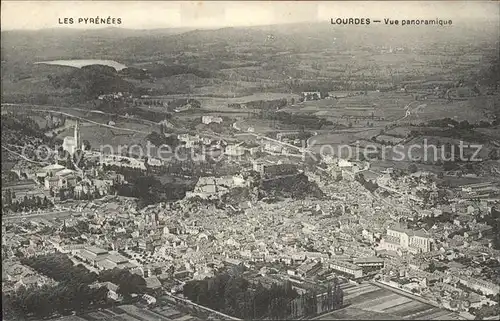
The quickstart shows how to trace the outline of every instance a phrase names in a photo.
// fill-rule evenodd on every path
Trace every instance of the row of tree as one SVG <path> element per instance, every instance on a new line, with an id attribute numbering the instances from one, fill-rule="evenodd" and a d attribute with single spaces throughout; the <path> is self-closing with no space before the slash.
<path id="1" fill-rule="evenodd" d="M 33 210 L 46 209 L 52 208 L 54 205 L 46 196 L 43 198 L 39 196 L 26 196 L 21 200 L 16 200 L 15 192 L 9 189 L 3 196 L 2 209 L 8 211 L 16 212 Z"/>
<path id="2" fill-rule="evenodd" d="M 163 102 L 160 100 L 146 99 L 143 99 L 139 100 L 134 100 L 134 107 L 138 107 L 143 105 L 148 106 L 163 106 Z"/>
<path id="3" fill-rule="evenodd" d="M 287 106 L 288 102 L 286 98 L 281 98 L 283 99 L 267 100 L 260 100 L 252 101 L 244 103 L 232 103 L 228 104 L 229 109 L 230 108 L 242 108 L 244 104 L 245 107 L 249 109 L 275 110 L 278 110 L 286 106 Z"/>
<path id="4" fill-rule="evenodd" d="M 186 106 L 189 105 L 194 108 L 201 108 L 201 102 L 198 100 L 188 98 L 190 99 L 176 99 L 172 100 L 167 103 L 168 109 L 172 111 L 178 108 L 181 108 Z"/>
<path id="5" fill-rule="evenodd" d="M 449 118 L 439 119 L 431 120 L 427 122 L 427 126 L 434 127 L 449 127 L 451 126 L 458 129 L 465 129 L 482 128 L 486 128 L 496 126 L 500 123 L 498 119 L 496 119 L 491 122 L 486 121 L 482 120 L 476 123 L 470 123 L 466 120 L 459 121 Z"/>

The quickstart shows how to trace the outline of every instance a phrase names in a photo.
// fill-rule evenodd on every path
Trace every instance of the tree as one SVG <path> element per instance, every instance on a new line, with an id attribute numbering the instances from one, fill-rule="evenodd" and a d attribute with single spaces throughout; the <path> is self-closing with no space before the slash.
<path id="1" fill-rule="evenodd" d="M 61 201 L 66 200 L 66 197 L 65 190 L 61 188 L 60 190 L 59 188 L 59 197 Z"/>
<path id="2" fill-rule="evenodd" d="M 10 206 L 12 203 L 12 190 L 10 189 L 8 189 L 5 194 L 5 200 L 4 198 L 5 204 L 2 205 Z"/>
<path id="3" fill-rule="evenodd" d="M 408 172 L 413 173 L 414 173 L 418 171 L 418 167 L 414 164 L 410 164 L 408 168 Z"/>
<path id="4" fill-rule="evenodd" d="M 79 167 L 82 167 L 84 162 L 84 152 L 81 150 L 79 149 L 75 151 L 72 158 L 73 162 L 73 166 L 75 165 Z"/>
<path id="5" fill-rule="evenodd" d="M 91 150 L 91 145 L 89 141 L 87 140 L 83 140 L 83 144 L 82 142 L 84 149 L 85 150 L 87 151 Z"/>

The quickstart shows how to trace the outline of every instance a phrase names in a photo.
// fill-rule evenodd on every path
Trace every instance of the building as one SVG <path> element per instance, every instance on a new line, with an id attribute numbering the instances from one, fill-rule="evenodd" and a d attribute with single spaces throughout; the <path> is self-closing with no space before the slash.
<path id="1" fill-rule="evenodd" d="M 74 171 L 69 169 L 64 169 L 55 173 L 54 176 L 46 176 L 44 180 L 44 184 L 46 189 L 55 191 L 61 189 L 66 188 L 70 188 L 76 186 L 76 176 Z"/>
<path id="2" fill-rule="evenodd" d="M 253 170 L 259 173 L 264 178 L 268 178 L 296 174 L 299 170 L 295 164 L 273 164 L 253 163 Z"/>
<path id="3" fill-rule="evenodd" d="M 211 116 L 202 116 L 202 123 L 205 124 L 215 123 L 219 124 L 222 123 L 223 119 L 221 117 Z"/>
<path id="4" fill-rule="evenodd" d="M 184 142 L 186 148 L 192 148 L 199 144 L 203 141 L 199 135 L 181 134 L 180 133 L 177 137 L 180 141 Z"/>
<path id="5" fill-rule="evenodd" d="M 301 264 L 295 271 L 295 275 L 305 278 L 310 277 L 321 269 L 321 263 L 312 261 L 313 262 L 309 262 Z"/>
<path id="6" fill-rule="evenodd" d="M 118 289 L 118 285 L 115 284 L 111 282 L 104 282 L 102 283 L 98 283 L 90 285 L 90 288 L 95 288 L 106 287 L 108 290 L 107 297 L 112 300 L 116 301 L 120 301 L 122 296 L 117 293 Z"/>
<path id="7" fill-rule="evenodd" d="M 244 155 L 246 150 L 245 149 L 242 145 L 242 143 L 238 144 L 231 144 L 226 146 L 225 150 L 225 154 L 229 156 L 238 157 L 242 156 Z"/>
<path id="8" fill-rule="evenodd" d="M 293 140 L 299 138 L 302 132 L 296 131 L 292 132 L 283 132 L 277 133 L 276 138 L 277 140 L 282 141 L 285 139 Z"/>
<path id="9" fill-rule="evenodd" d="M 256 155 L 260 150 L 261 146 L 258 144 L 254 143 L 250 143 L 244 142 L 242 145 L 243 148 L 251 155 Z"/>
<path id="10" fill-rule="evenodd" d="M 92 180 L 86 178 L 81 181 L 75 185 L 74 189 L 74 193 L 75 197 L 81 197 L 85 195 L 91 194 L 96 195 L 98 194 L 99 196 L 106 195 L 110 192 L 111 188 L 114 184 L 114 180 L 100 180 L 96 179 Z"/>
<path id="11" fill-rule="evenodd" d="M 76 258 L 82 261 L 91 265 L 95 264 L 99 261 L 105 258 L 110 254 L 107 250 L 99 248 L 92 246 L 88 246 L 90 247 L 86 247 L 83 249 L 77 250 L 75 254 L 74 253 L 75 258 Z"/>
<path id="12" fill-rule="evenodd" d="M 358 266 L 363 267 L 384 267 L 384 259 L 377 257 L 363 257 L 361 258 L 357 258 L 353 260 L 353 263 Z"/>
<path id="13" fill-rule="evenodd" d="M 47 176 L 44 180 L 44 185 L 47 190 L 55 190 L 59 188 L 59 178 L 57 177 L 51 177 Z"/>
<path id="14" fill-rule="evenodd" d="M 143 301 L 144 299 L 145 301 L 148 305 L 153 304 L 154 304 L 158 301 L 155 300 L 157 299 L 152 296 L 147 294 L 144 294 L 142 297 Z"/>
<path id="15" fill-rule="evenodd" d="M 474 278 L 464 276 L 460 276 L 458 279 L 459 283 L 463 284 L 465 286 L 477 291 L 481 291 L 483 294 L 488 295 L 495 295 L 500 293 L 500 285 L 495 284 L 491 282 L 485 280 Z"/>
<path id="16" fill-rule="evenodd" d="M 94 246 L 89 246 L 82 249 L 76 250 L 74 252 L 74 257 L 79 260 L 90 265 L 95 267 L 102 271 L 116 268 L 125 269 L 132 268 L 136 267 L 136 264 L 132 263 L 125 257 L 115 252 L 110 252 L 104 249 L 98 248 Z"/>
<path id="17" fill-rule="evenodd" d="M 264 150 L 269 152 L 272 153 L 277 153 L 281 154 L 283 152 L 284 148 L 281 144 L 273 142 L 266 142 L 264 145 Z"/>
<path id="18" fill-rule="evenodd" d="M 360 278 L 363 276 L 363 272 L 361 267 L 357 265 L 348 262 L 340 261 L 336 261 L 330 264 L 330 268 L 336 271 L 342 272 L 351 276 L 355 278 Z"/>
<path id="19" fill-rule="evenodd" d="M 318 91 L 314 92 L 302 92 L 302 97 L 304 97 L 304 101 L 317 100 L 321 99 L 321 93 Z"/>
<path id="20" fill-rule="evenodd" d="M 129 264 L 129 260 L 125 257 L 119 254 L 109 254 L 108 256 L 103 259 L 96 262 L 96 267 L 100 270 L 107 270 L 116 268 L 120 268 L 131 267 Z"/>
<path id="21" fill-rule="evenodd" d="M 65 169 L 65 167 L 61 165 L 57 164 L 52 164 L 42 168 L 41 171 L 37 173 L 37 177 L 39 177 L 43 178 L 47 176 L 54 176 L 54 174 L 64 169 Z"/>
<path id="22" fill-rule="evenodd" d="M 30 179 L 14 182 L 2 184 L 2 200 L 7 199 L 7 194 L 9 194 L 11 201 L 22 200 L 24 199 L 24 196 L 41 196 L 42 198 L 45 196 L 42 192 L 38 190 L 37 182 Z"/>
<path id="23" fill-rule="evenodd" d="M 67 151 L 70 155 L 73 155 L 76 151 L 77 150 L 81 150 L 82 148 L 80 135 L 79 128 L 79 124 L 77 119 L 74 130 L 74 135 L 72 136 L 67 136 L 64 138 L 62 148 L 63 146 L 63 150 Z"/>
<path id="24" fill-rule="evenodd" d="M 402 250 L 400 251 L 408 251 L 415 254 L 420 253 L 431 252 L 433 240 L 428 233 L 423 230 L 416 231 L 404 228 L 399 224 L 397 224 L 393 227 L 387 229 L 387 235 L 382 239 L 381 244 L 381 248 L 394 251 Z"/>
<path id="25" fill-rule="evenodd" d="M 249 187 L 249 181 L 247 181 L 240 175 L 233 175 L 235 176 L 211 177 L 200 177 L 192 192 L 187 192 L 186 195 L 188 198 L 197 196 L 206 199 L 215 196 L 217 197 L 226 193 L 232 188 L 237 187 Z"/>

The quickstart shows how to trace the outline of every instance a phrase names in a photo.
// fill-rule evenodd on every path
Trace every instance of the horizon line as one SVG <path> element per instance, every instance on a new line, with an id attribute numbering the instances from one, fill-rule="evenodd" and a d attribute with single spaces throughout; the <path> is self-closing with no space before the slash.
<path id="1" fill-rule="evenodd" d="M 70 31 L 99 31 L 112 29 L 116 30 L 131 31 L 157 31 L 164 30 L 187 29 L 191 29 L 188 31 L 203 30 L 218 30 L 228 28 L 240 29 L 287 25 L 314 24 L 322 24 L 329 23 L 329 21 L 310 20 L 308 21 L 292 21 L 290 22 L 282 21 L 274 23 L 270 23 L 251 25 L 231 25 L 209 26 L 166 26 L 162 27 L 140 28 L 117 26 L 101 26 L 86 27 L 64 26 L 60 26 L 37 28 L 32 29 L 28 28 L 15 28 L 11 29 L 2 27 L 0 29 L 1 32 L 30 32 L 54 30 L 61 31 L 65 30 Z M 461 20 L 470 21 L 472 20 L 479 21 L 483 23 L 495 22 L 500 24 L 500 17 L 484 17 L 470 16 L 468 17 L 461 17 Z M 458 26 L 460 24 L 454 24 L 454 26 Z M 494 0 L 484 0 L 487 1 L 496 1 Z M 357 1 L 359 0 L 352 0 Z"/>
<path id="2" fill-rule="evenodd" d="M 232 25 L 210 26 L 171 26 L 148 28 L 134 28 L 117 26 L 89 27 L 90 28 L 80 27 L 60 26 L 39 28 L 35 29 L 19 29 L 21 28 L 13 29 L 7 29 L 1 28 L 1 32 L 8 31 L 24 31 L 28 32 L 33 31 L 56 30 L 81 31 L 97 31 L 109 29 L 129 30 L 136 31 L 149 31 L 175 29 L 207 30 L 216 30 L 228 28 L 254 28 L 271 26 L 305 24 L 324 24 L 324 21 L 319 21 L 312 20 L 308 21 L 281 22 L 253 25 Z"/>

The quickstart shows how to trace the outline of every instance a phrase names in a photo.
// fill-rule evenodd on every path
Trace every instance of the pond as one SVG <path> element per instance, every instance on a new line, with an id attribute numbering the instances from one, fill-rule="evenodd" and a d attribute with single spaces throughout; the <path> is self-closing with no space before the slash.
<path id="1" fill-rule="evenodd" d="M 54 65 L 69 66 L 79 68 L 90 65 L 104 65 L 112 67 L 119 71 L 127 67 L 127 66 L 112 60 L 87 59 L 83 59 L 81 60 L 58 60 L 41 62 L 37 62 L 34 64 L 43 64 Z"/>

